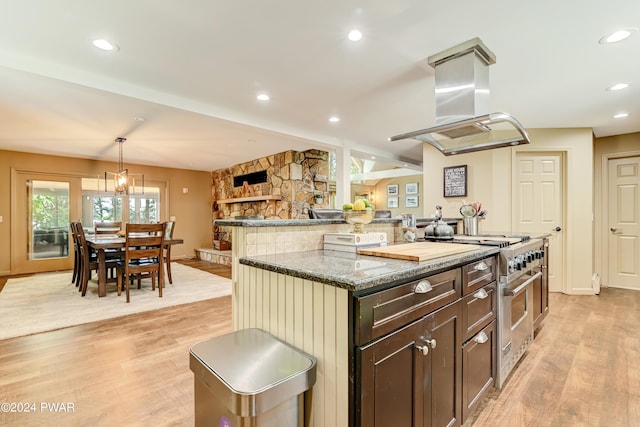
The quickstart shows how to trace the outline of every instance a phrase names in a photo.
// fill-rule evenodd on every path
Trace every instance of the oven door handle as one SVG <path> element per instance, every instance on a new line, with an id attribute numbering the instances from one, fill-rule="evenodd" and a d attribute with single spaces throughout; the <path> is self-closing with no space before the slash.
<path id="1" fill-rule="evenodd" d="M 514 289 L 513 290 L 505 288 L 503 291 L 503 295 L 506 296 L 511 296 L 515 295 L 519 293 L 523 290 L 531 283 L 538 278 L 542 276 L 542 272 L 537 272 L 523 283 Z"/>

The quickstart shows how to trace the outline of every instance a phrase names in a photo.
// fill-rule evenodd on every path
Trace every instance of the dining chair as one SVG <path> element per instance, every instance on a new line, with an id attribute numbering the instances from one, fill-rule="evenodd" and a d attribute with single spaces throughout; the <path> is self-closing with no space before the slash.
<path id="1" fill-rule="evenodd" d="M 317 208 L 319 209 L 310 208 L 308 211 L 309 219 L 343 219 L 344 215 L 343 210 L 339 209 Z"/>
<path id="2" fill-rule="evenodd" d="M 107 234 L 112 235 L 116 234 L 120 232 L 122 228 L 122 222 L 116 222 L 102 221 L 94 223 L 94 231 L 96 235 L 105 235 Z M 107 259 L 112 260 L 117 259 L 122 257 L 121 249 L 105 249 L 105 255 Z M 110 278 L 112 273 L 112 269 L 108 269 L 107 272 Z"/>
<path id="3" fill-rule="evenodd" d="M 94 227 L 95 234 L 116 234 L 121 231 L 122 226 L 122 222 L 109 222 L 104 221 L 100 222 L 95 222 Z"/>
<path id="4" fill-rule="evenodd" d="M 73 282 L 77 288 L 80 284 L 80 249 L 77 236 L 77 226 L 78 222 L 70 222 L 70 229 L 72 237 L 73 248 L 74 252 L 74 262 L 72 278 L 72 284 Z"/>
<path id="5" fill-rule="evenodd" d="M 79 290 L 84 298 L 86 294 L 89 280 L 90 280 L 92 271 L 98 271 L 99 267 L 99 264 L 97 256 L 91 249 L 87 243 L 85 233 L 81 223 L 76 223 L 76 234 L 78 243 L 80 258 L 80 279 Z M 107 269 L 115 268 L 118 259 L 105 259 L 105 265 Z M 118 293 L 120 294 L 120 289 L 118 289 Z"/>
<path id="6" fill-rule="evenodd" d="M 164 253 L 164 257 L 166 268 L 168 280 L 170 284 L 172 284 L 171 263 L 171 249 L 172 245 L 165 245 Z M 165 240 L 172 240 L 175 226 L 175 221 L 168 221 L 166 226 L 165 233 Z"/>
<path id="7" fill-rule="evenodd" d="M 125 231 L 125 243 L 124 258 L 118 262 L 117 278 L 118 284 L 118 296 L 124 286 L 126 294 L 126 302 L 130 303 L 130 283 L 133 278 L 138 279 L 138 288 L 141 288 L 141 276 L 151 276 L 152 290 L 155 290 L 156 277 L 158 281 L 159 297 L 162 297 L 162 289 L 164 284 L 163 257 L 163 250 L 166 227 L 166 223 L 150 224 L 133 224 L 127 223 Z"/>

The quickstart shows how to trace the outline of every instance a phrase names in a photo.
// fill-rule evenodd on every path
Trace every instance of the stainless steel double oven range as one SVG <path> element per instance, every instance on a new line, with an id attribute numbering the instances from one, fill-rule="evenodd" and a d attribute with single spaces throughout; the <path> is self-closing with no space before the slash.
<path id="1" fill-rule="evenodd" d="M 501 388 L 508 375 L 527 349 L 533 340 L 534 334 L 534 322 L 535 306 L 541 303 L 535 299 L 541 298 L 540 291 L 542 287 L 546 266 L 544 262 L 546 242 L 542 239 L 531 239 L 500 249 L 499 264 L 500 274 L 499 278 L 498 309 L 499 314 L 498 333 L 500 348 L 498 352 L 498 358 L 497 387 Z"/>
<path id="2" fill-rule="evenodd" d="M 499 289 L 497 301 L 498 317 L 498 339 L 496 385 L 500 389 L 512 370 L 532 342 L 534 335 L 534 317 L 537 311 L 541 311 L 542 316 L 546 314 L 543 308 L 536 311 L 535 307 L 543 305 L 546 301 L 541 302 L 542 295 L 546 290 L 546 267 L 545 256 L 546 240 L 522 235 L 500 234 L 486 234 L 475 236 L 455 236 L 448 242 L 495 246 L 500 248 L 499 259 Z"/>

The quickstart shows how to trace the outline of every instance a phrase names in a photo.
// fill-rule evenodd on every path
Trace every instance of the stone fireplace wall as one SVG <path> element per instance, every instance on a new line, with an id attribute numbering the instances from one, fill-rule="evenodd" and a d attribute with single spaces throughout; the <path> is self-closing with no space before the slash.
<path id="1" fill-rule="evenodd" d="M 329 172 L 328 152 L 317 150 L 309 150 L 304 152 L 288 151 L 265 157 L 212 172 L 212 219 L 233 219 L 240 216 L 261 216 L 267 219 L 283 219 L 308 218 L 308 207 L 329 208 L 328 176 Z M 267 182 L 240 187 L 233 187 L 233 177 L 267 170 Z M 251 201 L 233 200 L 250 197 L 259 198 L 264 196 L 276 196 L 280 200 L 259 200 Z M 322 203 L 318 203 L 313 194 L 323 195 Z"/>

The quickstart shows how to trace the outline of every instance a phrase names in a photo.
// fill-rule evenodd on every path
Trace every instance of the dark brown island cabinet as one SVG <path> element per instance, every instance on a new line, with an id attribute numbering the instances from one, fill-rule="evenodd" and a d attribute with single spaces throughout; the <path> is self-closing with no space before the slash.
<path id="1" fill-rule="evenodd" d="M 463 424 L 495 381 L 497 340 L 496 335 L 496 285 L 497 256 L 492 256 L 456 268 L 418 278 L 410 282 L 372 293 L 362 295 L 354 294 L 355 332 L 355 389 L 356 403 L 355 424 L 362 427 L 413 426 L 454 426 Z"/>

